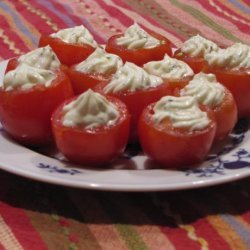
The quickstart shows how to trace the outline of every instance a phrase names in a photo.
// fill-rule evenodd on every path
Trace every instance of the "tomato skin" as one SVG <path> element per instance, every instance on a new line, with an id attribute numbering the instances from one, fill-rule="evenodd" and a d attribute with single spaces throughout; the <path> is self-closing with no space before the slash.
<path id="1" fill-rule="evenodd" d="M 125 103 L 131 116 L 131 123 L 130 136 L 129 140 L 131 143 L 138 142 L 138 135 L 137 131 L 138 121 L 141 114 L 141 113 L 146 106 L 158 100 L 162 97 L 166 95 L 171 95 L 172 93 L 168 83 L 166 82 L 158 86 L 143 90 L 138 90 L 134 92 L 129 92 L 109 93 L 107 95 L 116 97 Z M 98 92 L 105 95 L 104 90 L 105 86 L 109 83 L 105 82 L 98 84 L 94 89 Z"/>
<path id="2" fill-rule="evenodd" d="M 9 59 L 8 63 L 7 64 L 7 66 L 5 72 L 6 73 L 10 71 L 15 69 L 18 65 L 19 64 L 18 59 L 17 57 L 14 58 Z"/>
<path id="3" fill-rule="evenodd" d="M 185 63 L 189 65 L 189 66 L 194 72 L 196 74 L 202 71 L 206 63 L 205 59 L 202 57 L 196 57 L 190 56 L 182 52 L 181 49 L 177 49 L 179 50 L 175 51 L 174 56 L 176 59 L 184 61 Z"/>
<path id="4" fill-rule="evenodd" d="M 232 94 L 229 90 L 225 88 L 225 95 L 221 105 L 212 109 L 214 112 L 217 124 L 217 127 L 215 136 L 215 140 L 221 140 L 227 137 L 234 127 L 237 121 L 237 115 L 238 111 L 237 110 L 237 106 Z"/>
<path id="5" fill-rule="evenodd" d="M 144 48 L 140 49 L 128 49 L 122 46 L 118 45 L 117 46 L 116 39 L 122 36 L 124 35 L 122 34 L 114 35 L 108 39 L 105 50 L 109 53 L 112 53 L 117 55 L 121 57 L 124 63 L 127 61 L 132 62 L 137 65 L 140 66 L 150 61 L 157 61 L 163 59 L 164 55 L 167 54 L 172 57 L 172 46 L 170 41 L 166 38 L 165 37 L 151 31 L 147 32 L 152 36 L 159 40 L 163 41 L 164 43 L 154 48 L 150 48 L 148 49 Z"/>
<path id="6" fill-rule="evenodd" d="M 124 151 L 128 139 L 130 122 L 130 116 L 125 105 L 119 100 L 113 97 L 106 96 L 106 98 L 118 107 L 120 117 L 114 126 L 106 126 L 88 131 L 84 129 L 63 126 L 62 121 L 62 110 L 64 105 L 72 101 L 76 98 L 67 101 L 63 104 L 59 106 L 53 114 L 51 119 L 54 137 L 58 148 L 70 161 L 80 164 L 94 166 L 108 164 L 115 158 Z"/>
<path id="7" fill-rule="evenodd" d="M 26 90 L 17 89 L 17 90 L 6 91 L 2 88 L 0 88 L 0 118 L 3 128 L 9 135 L 22 144 L 30 146 L 40 146 L 51 142 L 52 138 L 51 133 L 50 118 L 52 113 L 57 106 L 66 99 L 73 96 L 73 91 L 69 79 L 63 72 L 58 70 L 56 72 L 57 76 L 56 78 L 49 87 L 38 85 L 30 89 Z"/>
<path id="8" fill-rule="evenodd" d="M 43 47 L 49 45 L 53 50 L 56 54 L 62 64 L 69 66 L 76 64 L 86 59 L 90 54 L 94 52 L 95 48 L 90 46 L 86 44 L 74 44 L 66 43 L 63 41 L 57 38 L 52 37 L 47 35 L 42 35 L 39 42 L 39 47 Z"/>
<path id="9" fill-rule="evenodd" d="M 249 73 L 249 69 L 243 69 L 236 71 L 234 71 L 227 69 L 211 67 L 207 64 L 206 64 L 203 70 L 206 73 L 212 73 L 216 75 L 217 80 L 227 88 L 232 94 L 235 100 L 238 110 L 238 117 L 240 118 L 245 117 L 249 117 L 250 115 L 250 74 L 246 72 L 248 71 Z"/>
<path id="10" fill-rule="evenodd" d="M 82 93 L 88 90 L 89 89 L 94 89 L 95 86 L 100 83 L 103 82 L 109 81 L 111 79 L 112 75 L 96 74 L 90 74 L 78 71 L 79 70 L 76 70 L 75 66 L 71 66 L 68 71 L 68 75 L 71 81 L 74 92 L 77 95 Z"/>
<path id="11" fill-rule="evenodd" d="M 171 122 L 169 121 L 160 125 L 155 125 L 152 119 L 154 103 L 145 108 L 140 118 L 138 127 L 140 142 L 144 152 L 151 158 L 165 168 L 176 168 L 181 169 L 200 162 L 205 158 L 211 147 L 214 137 L 216 129 L 216 123 L 213 111 L 204 106 L 200 108 L 207 112 L 211 122 L 209 126 L 202 130 L 198 131 L 198 130 L 191 132 L 183 129 L 173 128 Z"/>
<path id="12" fill-rule="evenodd" d="M 192 80 L 193 76 L 189 76 L 191 77 L 188 77 L 180 79 L 176 80 L 178 79 L 169 79 L 167 80 L 169 84 L 169 88 L 171 91 L 171 95 L 175 95 L 174 96 L 179 94 L 180 90 L 186 86 L 189 82 L 190 81 Z"/>

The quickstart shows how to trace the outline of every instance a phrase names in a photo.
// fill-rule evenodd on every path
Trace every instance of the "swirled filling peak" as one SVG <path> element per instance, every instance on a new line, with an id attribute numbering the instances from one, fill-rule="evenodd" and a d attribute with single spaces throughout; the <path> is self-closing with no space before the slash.
<path id="1" fill-rule="evenodd" d="M 60 67 L 61 64 L 59 60 L 54 52 L 50 46 L 48 44 L 48 46 L 35 49 L 30 52 L 23 55 L 18 58 L 18 62 L 27 64 L 33 67 L 42 68 L 40 69 L 54 70 Z"/>
<path id="2" fill-rule="evenodd" d="M 70 28 L 68 28 L 60 30 L 57 32 L 50 35 L 51 37 L 58 38 L 65 42 L 65 43 L 80 44 L 87 44 L 91 46 L 92 47 L 97 47 L 98 45 L 94 39 L 92 35 L 87 28 L 86 28 L 82 25 L 78 26 L 77 26 Z"/>
<path id="3" fill-rule="evenodd" d="M 100 127 L 105 126 L 111 126 L 115 124 L 119 117 L 119 113 L 118 108 L 105 97 L 89 89 L 89 90 L 80 95 L 77 99 L 64 106 L 63 110 L 64 114 L 62 121 L 63 125 L 67 127 L 76 127 L 83 128 L 89 130 Z"/>
<path id="4" fill-rule="evenodd" d="M 189 96 L 178 97 L 170 96 L 163 97 L 155 104 L 153 109 L 154 113 L 152 117 L 155 123 L 155 124 L 159 124 L 167 119 L 171 121 L 172 126 L 175 128 L 183 128 L 189 131 L 197 130 L 201 130 L 205 128 L 209 125 L 210 121 L 208 117 L 206 112 L 204 112 L 199 108 L 197 100 L 193 97 Z"/>
<path id="5" fill-rule="evenodd" d="M 152 48 L 156 47 L 161 44 L 160 40 L 159 40 L 152 36 L 143 29 L 136 23 L 135 23 L 129 27 L 124 33 L 122 37 L 117 38 L 116 43 L 121 46 L 123 46 L 129 49 L 135 49 L 148 48 Z"/>
<path id="6" fill-rule="evenodd" d="M 21 64 L 15 69 L 6 73 L 4 77 L 3 84 L 3 88 L 7 91 L 9 91 L 15 89 L 27 90 L 37 85 L 44 85 L 45 87 L 49 87 L 54 79 L 56 78 L 56 76 L 54 72 L 49 70 L 38 68 L 32 67 L 28 65 L 23 63 L 24 64 Z"/>
<path id="7" fill-rule="evenodd" d="M 221 67 L 230 69 L 235 70 L 237 70 L 241 68 L 250 68 L 250 46 L 242 43 L 236 43 L 231 46 L 225 49 L 220 49 L 220 50 L 216 52 L 212 52 L 205 55 L 205 58 L 210 66 Z"/>
<path id="8" fill-rule="evenodd" d="M 181 90 L 181 95 L 184 96 L 191 96 L 195 97 L 198 101 L 198 102 L 208 106 L 212 108 L 220 105 L 222 102 L 225 95 L 225 89 L 222 84 L 221 84 L 216 80 L 216 76 L 213 74 L 198 73 L 200 74 L 195 75 L 193 79 Z"/>
<path id="9" fill-rule="evenodd" d="M 210 52 L 213 51 L 218 51 L 219 47 L 213 42 L 199 35 L 198 35 L 191 37 L 191 38 L 184 42 L 181 48 L 181 51 L 186 54 L 195 57 L 204 57 L 205 54 Z"/>
<path id="10" fill-rule="evenodd" d="M 158 76 L 164 79 L 176 79 L 176 80 L 191 76 L 194 74 L 192 69 L 184 62 L 183 61 L 172 58 L 167 55 L 165 55 L 164 59 L 160 61 L 154 61 L 144 64 L 143 68 L 150 74 Z"/>
<path id="11" fill-rule="evenodd" d="M 118 71 L 114 74 L 112 79 L 111 79 L 110 83 L 105 86 L 104 91 L 106 93 L 116 93 L 125 91 L 128 92 L 133 92 L 139 90 L 146 89 L 160 85 L 164 82 L 163 81 L 160 77 L 148 74 L 145 70 L 138 66 L 132 63 L 128 62 L 126 62 L 122 67 L 118 69 Z"/>
<path id="12" fill-rule="evenodd" d="M 100 48 L 97 48 L 87 59 L 80 63 L 76 66 L 76 70 L 86 73 L 90 73 L 95 74 L 93 73 L 110 74 L 115 73 L 117 69 L 121 67 L 123 63 L 120 57 L 116 55 L 105 52 L 106 51 Z"/>

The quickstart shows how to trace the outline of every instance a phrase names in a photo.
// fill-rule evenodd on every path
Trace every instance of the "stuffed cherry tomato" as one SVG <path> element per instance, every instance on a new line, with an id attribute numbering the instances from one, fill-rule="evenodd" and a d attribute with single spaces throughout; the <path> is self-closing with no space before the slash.
<path id="1" fill-rule="evenodd" d="M 143 68 L 149 73 L 160 77 L 165 81 L 167 81 L 171 90 L 173 95 L 181 89 L 188 84 L 188 83 L 192 78 L 194 74 L 193 70 L 184 62 L 183 61 L 172 58 L 167 55 L 165 55 L 164 59 L 160 61 L 155 61 L 149 62 L 143 65 Z"/>
<path id="2" fill-rule="evenodd" d="M 216 53 L 210 53 L 206 55 L 207 64 L 203 71 L 215 74 L 219 82 L 229 89 L 233 96 L 236 102 L 238 110 L 238 117 L 246 117 L 250 116 L 250 46 L 240 43 L 236 43 L 230 47 L 220 50 Z"/>
<path id="3" fill-rule="evenodd" d="M 180 91 L 180 96 L 192 96 L 196 98 L 199 103 L 207 106 L 214 111 L 217 124 L 217 128 L 215 138 L 215 140 L 221 140 L 228 136 L 234 127 L 237 121 L 237 107 L 233 97 L 230 91 L 217 81 L 215 75 L 211 74 L 200 73 L 195 75 L 193 79 Z"/>
<path id="4" fill-rule="evenodd" d="M 101 82 L 105 82 L 111 79 L 112 75 L 116 72 L 118 68 L 122 66 L 122 60 L 118 56 L 113 54 L 107 53 L 101 48 L 97 48 L 87 59 L 80 63 L 71 67 L 69 70 L 68 74 L 71 80 L 72 84 L 75 94 L 80 94 L 84 92 L 90 88 L 93 89 L 97 84 Z"/>
<path id="5" fill-rule="evenodd" d="M 166 83 L 160 78 L 156 76 L 148 74 L 146 71 L 132 63 L 126 62 L 116 73 L 113 77 L 110 82 L 106 83 L 101 83 L 94 88 L 98 92 L 117 97 L 121 100 L 126 104 L 131 115 L 131 121 L 130 142 L 134 142 L 138 141 L 137 130 L 137 126 L 139 117 L 142 111 L 145 107 L 151 103 L 156 101 L 163 96 L 171 93 L 168 83 Z"/>
<path id="6" fill-rule="evenodd" d="M 68 101 L 57 108 L 52 117 L 52 126 L 55 140 L 58 148 L 70 161 L 86 165 L 100 165 L 107 164 L 123 152 L 127 143 L 129 132 L 129 126 L 130 116 L 125 105 L 119 100 L 113 97 L 106 97 L 89 89 L 88 91 L 73 99 Z"/>
<path id="7" fill-rule="evenodd" d="M 23 63 L 19 65 L 16 69 L 7 73 L 4 78 L 3 87 L 0 88 L 0 120 L 5 131 L 12 137 L 19 142 L 31 146 L 39 146 L 50 142 L 51 138 L 50 118 L 52 113 L 57 106 L 66 99 L 73 96 L 73 91 L 69 79 L 62 71 L 58 70 L 52 71 L 43 69 L 35 68 Z"/>
<path id="8" fill-rule="evenodd" d="M 213 51 L 218 51 L 219 47 L 213 42 L 204 38 L 199 35 L 198 35 L 191 37 L 189 40 L 185 41 L 181 48 L 177 50 L 174 54 L 174 57 L 185 62 L 186 63 L 193 69 L 194 73 L 198 73 L 201 72 L 204 67 L 206 62 L 204 58 L 205 54 L 210 52 Z"/>
<path id="9" fill-rule="evenodd" d="M 119 34 L 111 37 L 108 41 L 106 47 L 107 52 L 119 55 L 125 63 L 127 61 L 132 62 L 140 66 L 150 61 L 159 60 L 163 58 L 166 53 L 171 56 L 172 55 L 171 42 L 166 38 L 156 33 L 151 31 L 147 32 L 141 28 L 137 23 L 131 26 L 126 30 L 124 34 Z"/>
<path id="10" fill-rule="evenodd" d="M 200 107 L 194 97 L 181 97 L 165 96 L 157 102 L 145 108 L 140 118 L 138 127 L 140 142 L 145 154 L 165 168 L 185 168 L 203 161 L 210 149 L 213 141 L 216 129 L 216 123 L 213 112 L 204 106 Z"/>
<path id="11" fill-rule="evenodd" d="M 39 42 L 39 47 L 44 47 L 42 46 L 50 45 L 57 55 L 60 61 L 65 65 L 70 66 L 78 63 L 82 61 L 88 57 L 95 49 L 98 46 L 92 35 L 90 33 L 83 25 L 70 28 L 64 29 L 50 35 L 42 35 Z"/>

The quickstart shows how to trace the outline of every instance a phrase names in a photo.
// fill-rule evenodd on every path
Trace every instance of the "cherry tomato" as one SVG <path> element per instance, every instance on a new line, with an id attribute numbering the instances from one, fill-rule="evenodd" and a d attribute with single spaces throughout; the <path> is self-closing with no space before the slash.
<path id="1" fill-rule="evenodd" d="M 155 61 L 163 59 L 163 58 L 166 53 L 170 56 L 172 56 L 172 47 L 171 43 L 168 39 L 163 36 L 151 31 L 148 31 L 149 34 L 157 39 L 161 41 L 161 44 L 153 48 L 130 49 L 128 49 L 123 46 L 118 45 L 116 42 L 117 38 L 118 38 L 124 35 L 122 34 L 115 35 L 111 37 L 110 37 L 107 43 L 106 47 L 106 51 L 110 53 L 116 54 L 122 58 L 123 62 L 129 61 L 134 63 L 140 66 L 150 61 Z"/>
<path id="2" fill-rule="evenodd" d="M 123 152 L 127 143 L 129 132 L 130 116 L 125 105 L 119 99 L 112 97 L 105 97 L 119 109 L 119 117 L 116 123 L 111 126 L 104 126 L 89 130 L 83 128 L 73 127 L 67 127 L 62 124 L 63 110 L 64 105 L 74 100 L 72 99 L 59 106 L 53 114 L 51 118 L 54 137 L 58 148 L 70 161 L 81 164 L 88 165 L 100 165 L 107 164 Z"/>
<path id="3" fill-rule="evenodd" d="M 178 94 L 182 88 L 184 88 L 189 82 L 190 81 L 192 80 L 193 76 L 189 76 L 191 77 L 187 77 L 180 79 L 168 79 L 167 81 L 169 84 L 169 88 L 171 91 L 172 95 L 178 95 Z"/>
<path id="4" fill-rule="evenodd" d="M 50 117 L 55 108 L 63 101 L 73 96 L 73 91 L 69 79 L 61 70 L 56 71 L 57 77 L 52 82 L 51 86 L 47 87 L 39 84 L 30 89 L 26 90 L 17 89 L 9 91 L 6 91 L 2 88 L 0 88 L 0 120 L 5 131 L 12 137 L 20 143 L 31 146 L 39 146 L 47 143 L 51 141 L 51 134 Z"/>
<path id="5" fill-rule="evenodd" d="M 228 89 L 225 89 L 225 95 L 221 105 L 212 109 L 214 111 L 217 124 L 217 127 L 215 136 L 215 140 L 221 140 L 228 136 L 234 127 L 237 121 L 237 107 L 234 99 L 232 94 L 231 93 Z"/>
<path id="6" fill-rule="evenodd" d="M 138 126 L 140 142 L 144 152 L 151 158 L 165 168 L 185 168 L 193 164 L 199 163 L 205 158 L 209 151 L 213 142 L 216 129 L 216 123 L 213 111 L 204 106 L 200 106 L 201 110 L 206 111 L 211 121 L 207 127 L 201 130 L 187 131 L 189 130 L 178 128 L 174 128 L 170 120 L 168 118 L 161 123 L 156 125 L 151 117 L 154 113 L 153 108 L 155 104 L 151 104 L 145 108 L 139 120 L 139 124 Z"/>
<path id="7" fill-rule="evenodd" d="M 157 86 L 142 90 L 138 90 L 134 92 L 127 92 L 111 93 L 107 94 L 118 98 L 123 101 L 126 105 L 131 115 L 131 122 L 130 137 L 129 141 L 132 143 L 138 141 L 138 137 L 137 130 L 138 120 L 141 113 L 144 108 L 151 103 L 155 102 L 165 95 L 170 95 L 171 93 L 171 88 L 170 90 L 169 85 L 167 82 Z M 99 84 L 93 89 L 98 92 L 104 94 L 104 90 L 105 86 L 109 83 L 105 82 L 104 82 Z"/>
<path id="8" fill-rule="evenodd" d="M 238 71 L 234 71 L 227 69 L 211 67 L 210 66 L 206 64 L 203 71 L 207 73 L 212 73 L 216 75 L 217 80 L 225 86 L 232 94 L 235 100 L 238 110 L 238 116 L 239 118 L 246 117 L 250 116 L 250 78 L 249 69 L 239 69 Z"/>
<path id="9" fill-rule="evenodd" d="M 111 79 L 112 75 L 97 74 L 93 74 L 81 72 L 77 70 L 76 70 L 75 66 L 72 66 L 68 71 L 68 75 L 71 81 L 73 89 L 75 94 L 80 94 L 88 90 L 88 89 L 92 89 L 99 83 L 108 81 Z"/>
<path id="10" fill-rule="evenodd" d="M 179 49 L 174 53 L 174 56 L 176 59 L 184 61 L 184 62 L 190 66 L 194 72 L 196 74 L 200 72 L 201 72 L 204 67 L 206 62 L 204 58 L 202 57 L 196 57 L 190 56 L 184 53 Z"/>
<path id="11" fill-rule="evenodd" d="M 8 63 L 7 64 L 7 66 L 5 72 L 6 73 L 9 71 L 14 70 L 18 65 L 19 64 L 18 59 L 17 57 L 14 58 L 9 59 Z"/>
<path id="12" fill-rule="evenodd" d="M 95 48 L 87 44 L 73 44 L 67 43 L 63 41 L 58 38 L 56 38 L 46 35 L 42 35 L 39 42 L 39 47 L 43 47 L 47 45 L 50 45 L 53 50 L 54 51 L 61 62 L 61 63 L 66 65 L 69 66 L 76 64 L 86 59 L 95 49 Z"/>

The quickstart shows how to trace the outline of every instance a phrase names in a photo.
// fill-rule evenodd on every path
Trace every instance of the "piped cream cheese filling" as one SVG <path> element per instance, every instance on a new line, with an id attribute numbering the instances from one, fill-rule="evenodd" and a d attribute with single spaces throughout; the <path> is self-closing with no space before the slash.
<path id="1" fill-rule="evenodd" d="M 89 89 L 89 90 L 80 95 L 77 99 L 64 106 L 63 110 L 64 114 L 62 121 L 63 125 L 67 127 L 76 127 L 83 128 L 89 130 L 103 126 L 111 126 L 115 124 L 119 117 L 119 113 L 118 109 L 114 104 L 107 100 L 107 98 Z"/>
<path id="2" fill-rule="evenodd" d="M 53 71 L 39 68 L 32 67 L 28 65 L 23 63 L 24 64 L 21 64 L 15 69 L 6 73 L 4 77 L 3 83 L 3 87 L 6 91 L 10 91 L 16 89 L 20 89 L 25 90 L 30 89 L 35 86 L 38 85 L 43 85 L 47 87 L 51 86 L 52 81 L 56 78 L 56 74 Z"/>
<path id="3" fill-rule="evenodd" d="M 159 124 L 165 119 L 170 119 L 171 123 L 174 128 L 183 128 L 189 131 L 197 130 L 201 130 L 205 128 L 209 125 L 210 121 L 208 117 L 206 112 L 201 111 L 195 98 L 190 96 L 177 97 L 171 96 L 163 97 L 155 104 L 153 109 L 154 113 L 152 117 L 155 124 Z"/>
<path id="4" fill-rule="evenodd" d="M 121 46 L 123 46 L 129 49 L 134 49 L 149 48 L 153 48 L 158 46 L 162 42 L 149 34 L 136 23 L 135 23 L 129 27 L 124 33 L 124 35 L 116 39 L 116 43 Z"/>
<path id="5" fill-rule="evenodd" d="M 59 60 L 54 52 L 50 46 L 48 45 L 49 46 L 39 48 L 32 51 L 19 57 L 18 60 L 19 63 L 24 63 L 29 65 L 30 66 L 39 68 L 44 69 L 50 70 L 54 70 L 59 68 L 61 64 Z"/>
<path id="6" fill-rule="evenodd" d="M 198 35 L 191 37 L 191 38 L 184 42 L 181 48 L 181 52 L 194 57 L 204 57 L 205 54 L 214 51 L 218 51 L 219 47 L 213 42 L 199 35 Z"/>
<path id="7" fill-rule="evenodd" d="M 172 58 L 167 55 L 165 55 L 164 59 L 160 61 L 154 61 L 144 64 L 143 68 L 149 73 L 160 77 L 166 80 L 169 79 L 179 80 L 190 76 L 193 76 L 194 73 L 192 69 L 184 62 L 183 61 Z"/>
<path id="8" fill-rule="evenodd" d="M 213 74 L 211 74 L 200 73 L 194 76 L 194 77 L 180 92 L 181 96 L 191 96 L 195 97 L 198 101 L 200 103 L 208 106 L 212 108 L 220 105 L 222 102 L 224 98 L 225 94 L 225 89 L 222 84 L 221 84 L 216 80 L 216 76 Z"/>
<path id="9" fill-rule="evenodd" d="M 104 91 L 106 93 L 116 93 L 124 91 L 133 92 L 138 90 L 147 89 L 151 87 L 155 87 L 161 85 L 164 81 L 159 77 L 152 75 L 148 74 L 145 70 L 138 66 L 132 63 L 128 62 L 126 62 L 123 66 L 119 68 L 117 72 L 113 75 L 113 77 L 109 83 L 105 86 Z"/>
<path id="10" fill-rule="evenodd" d="M 250 68 L 250 46 L 245 44 L 240 43 L 236 43 L 231 46 L 225 49 L 220 49 L 219 51 L 206 54 L 205 57 L 206 60 L 210 66 L 221 67 L 230 69 L 235 70 L 237 70 L 241 68 Z"/>
<path id="11" fill-rule="evenodd" d="M 97 48 L 87 59 L 80 63 L 76 65 L 76 70 L 81 72 L 88 73 L 94 73 L 109 74 L 114 73 L 119 68 L 123 65 L 122 59 L 118 56 L 113 54 L 108 53 L 104 50 L 100 48 Z"/>
<path id="12" fill-rule="evenodd" d="M 88 29 L 87 29 L 82 25 L 78 26 L 77 26 L 70 28 L 68 28 L 60 30 L 57 32 L 50 35 L 51 37 L 58 38 L 65 42 L 65 43 L 82 44 L 87 44 L 91 46 L 92 47 L 97 47 L 98 45 L 91 34 Z"/>

